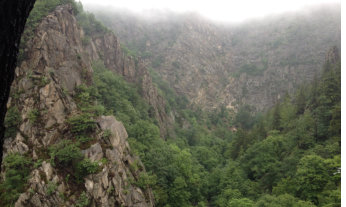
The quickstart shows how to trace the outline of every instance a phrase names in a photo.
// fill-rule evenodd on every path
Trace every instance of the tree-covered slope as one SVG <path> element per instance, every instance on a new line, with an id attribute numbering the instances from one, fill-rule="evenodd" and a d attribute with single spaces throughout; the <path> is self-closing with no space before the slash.
<path id="1" fill-rule="evenodd" d="M 235 207 L 242 206 L 285 206 L 289 207 L 340 206 L 341 85 L 339 48 L 334 48 L 327 53 L 325 64 L 316 65 L 316 70 L 323 71 L 314 77 L 312 81 L 300 86 L 295 93 L 286 93 L 268 112 L 252 113 L 251 106 L 242 105 L 236 113 L 225 106 L 210 110 L 204 110 L 199 106 L 190 107 L 188 98 L 175 92 L 154 70 L 148 70 L 129 48 L 121 47 L 116 37 L 87 13 L 74 14 L 72 5 L 59 6 L 39 23 L 33 39 L 29 39 L 12 91 L 6 122 L 6 137 L 4 167 L 2 171 L 0 188 L 2 205 L 43 206 L 71 205 L 82 206 L 162 206 L 166 207 L 199 206 Z M 167 114 L 170 118 L 170 133 L 162 136 L 161 129 Z"/>

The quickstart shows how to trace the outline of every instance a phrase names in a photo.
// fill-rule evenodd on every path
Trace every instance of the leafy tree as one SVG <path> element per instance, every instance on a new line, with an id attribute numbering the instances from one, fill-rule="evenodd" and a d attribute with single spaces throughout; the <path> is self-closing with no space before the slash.
<path id="1" fill-rule="evenodd" d="M 1 191 L 0 198 L 1 198 L 0 203 L 3 206 L 12 206 L 19 196 L 25 189 L 25 185 L 31 171 L 32 161 L 28 158 L 24 156 L 17 153 L 9 154 L 4 158 L 4 163 L 5 177 L 4 181 L 0 185 L 0 193 Z"/>
<path id="2" fill-rule="evenodd" d="M 77 163 L 75 171 L 76 175 L 78 181 L 82 181 L 82 179 L 86 176 L 90 174 L 93 174 L 99 171 L 100 169 L 100 168 L 97 162 L 93 162 L 86 158 L 81 161 Z"/>
<path id="3" fill-rule="evenodd" d="M 252 207 L 254 206 L 254 202 L 251 200 L 247 198 L 242 198 L 240 199 L 232 199 L 227 206 L 230 207 Z"/>
<path id="4" fill-rule="evenodd" d="M 13 137 L 15 136 L 18 129 L 18 127 L 22 120 L 21 117 L 21 115 L 17 107 L 13 106 L 8 109 L 7 112 L 5 119 L 4 124 L 6 128 L 5 135 L 5 137 Z"/>
<path id="5" fill-rule="evenodd" d="M 82 113 L 82 114 L 74 116 L 70 118 L 69 118 L 67 122 L 69 123 L 71 132 L 77 135 L 85 135 L 93 132 L 96 127 L 96 123 L 95 122 L 92 118 L 92 115 L 87 113 Z"/>
<path id="6" fill-rule="evenodd" d="M 299 200 L 291 195 L 287 194 L 285 194 L 275 197 L 277 196 L 273 196 L 266 194 L 259 199 L 254 206 L 259 207 L 274 207 L 278 206 L 287 207 L 316 207 L 311 202 L 303 201 Z"/>
<path id="7" fill-rule="evenodd" d="M 254 122 L 254 118 L 251 113 L 251 109 L 250 106 L 244 106 L 240 108 L 235 118 L 235 123 L 244 129 L 249 129 L 253 126 Z"/>
<path id="8" fill-rule="evenodd" d="M 330 178 L 325 162 L 320 156 L 316 155 L 307 155 L 302 158 L 299 163 L 296 175 L 297 182 L 298 188 L 297 194 L 300 198 L 309 200 L 318 205 L 318 193 L 322 192 L 325 186 Z"/>
<path id="9" fill-rule="evenodd" d="M 281 171 L 282 163 L 287 155 L 288 149 L 290 149 L 290 143 L 283 136 L 277 135 L 272 135 L 267 138 L 261 142 L 256 143 L 249 148 L 244 155 L 241 161 L 246 172 L 251 179 L 259 180 L 265 190 L 271 191 L 274 184 L 283 176 Z"/>
<path id="10" fill-rule="evenodd" d="M 49 149 L 51 160 L 53 164 L 60 164 L 65 167 L 74 166 L 81 160 L 82 160 L 83 156 L 80 149 L 79 148 L 76 144 L 69 140 L 61 140 L 61 141 L 54 145 Z"/>
<path id="11" fill-rule="evenodd" d="M 277 103 L 274 107 L 273 111 L 272 120 L 272 129 L 275 130 L 281 130 L 281 123 L 280 108 L 280 103 Z"/>

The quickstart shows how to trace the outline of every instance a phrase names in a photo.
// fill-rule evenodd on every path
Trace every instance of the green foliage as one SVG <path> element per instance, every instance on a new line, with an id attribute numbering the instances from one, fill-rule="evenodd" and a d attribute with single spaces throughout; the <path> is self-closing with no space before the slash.
<path id="1" fill-rule="evenodd" d="M 133 58 L 138 58 L 138 52 L 133 50 L 131 50 L 123 45 L 121 45 L 122 50 L 125 54 L 126 56 L 135 57 Z"/>
<path id="2" fill-rule="evenodd" d="M 79 161 L 82 160 L 83 155 L 82 154 L 79 148 L 76 144 L 69 140 L 61 140 L 60 142 L 56 144 L 49 148 L 50 158 L 51 156 L 51 161 L 54 166 L 56 164 L 61 165 L 67 167 L 72 166 L 76 166 Z"/>
<path id="3" fill-rule="evenodd" d="M 317 194 L 321 192 L 327 183 L 330 178 L 328 174 L 327 167 L 324 161 L 320 156 L 314 155 L 307 155 L 302 158 L 299 163 L 296 174 L 297 185 L 299 186 L 297 192 L 299 196 L 303 199 L 312 201 L 316 204 L 318 204 L 318 199 Z"/>
<path id="4" fill-rule="evenodd" d="M 158 68 L 164 61 L 164 56 L 161 55 L 153 59 L 152 63 L 152 67 L 154 68 Z"/>
<path id="5" fill-rule="evenodd" d="M 21 115 L 17 107 L 15 106 L 11 106 L 7 111 L 5 119 L 4 124 L 6 128 L 5 135 L 6 139 L 8 137 L 15 137 L 17 131 L 20 123 L 21 123 L 22 120 Z"/>
<path id="6" fill-rule="evenodd" d="M 83 6 L 81 4 L 77 4 L 78 15 L 77 16 L 77 21 L 80 27 L 82 27 L 85 33 L 87 39 L 85 39 L 83 43 L 87 43 L 87 40 L 89 38 L 98 34 L 103 35 L 101 34 L 106 33 L 110 31 L 107 27 L 104 26 L 101 22 L 97 21 L 93 13 L 86 12 L 83 10 Z"/>
<path id="7" fill-rule="evenodd" d="M 25 189 L 25 185 L 29 176 L 30 170 L 31 172 L 32 161 L 28 158 L 16 153 L 12 154 L 8 154 L 4 159 L 3 162 L 4 163 L 5 179 L 0 184 L 0 206 L 12 206 L 19 196 Z"/>
<path id="8" fill-rule="evenodd" d="M 79 207 L 87 207 L 90 203 L 90 201 L 88 196 L 84 191 L 80 196 L 76 202 L 76 206 Z"/>
<path id="9" fill-rule="evenodd" d="M 124 122 L 129 135 L 129 141 L 132 149 L 142 160 L 148 173 L 140 176 L 134 183 L 142 188 L 149 187 L 153 189 L 157 206 L 177 206 L 202 205 L 205 200 L 209 205 L 222 206 L 313 206 L 317 204 L 340 204 L 340 196 L 339 192 L 340 178 L 338 171 L 340 161 L 332 156 L 338 154 L 340 135 L 340 107 L 336 93 L 334 99 L 329 99 L 327 93 L 321 98 L 319 92 L 312 96 L 314 92 L 313 87 L 305 86 L 304 95 L 301 91 L 291 97 L 287 96 L 266 114 L 257 116 L 251 112 L 251 107 L 247 106 L 241 108 L 236 115 L 223 107 L 208 114 L 199 109 L 187 109 L 188 102 L 178 98 L 165 82 L 161 82 L 157 74 L 151 72 L 155 83 L 161 88 L 161 92 L 169 101 L 169 110 L 175 110 L 176 118 L 175 138 L 164 141 L 160 138 L 159 130 L 150 117 L 150 108 L 144 104 L 134 86 L 127 83 L 121 78 L 108 71 L 101 61 L 93 64 L 95 85 L 92 89 L 88 87 L 82 90 L 78 99 L 91 103 L 96 99 L 105 106 L 105 109 Z M 316 126 L 322 126 L 324 135 L 334 135 L 329 139 L 318 139 L 320 133 L 316 130 Z M 321 153 L 321 159 L 317 162 L 303 157 L 311 156 L 312 152 Z M 234 125 L 238 127 L 237 132 L 231 132 L 229 127 Z M 319 162 L 326 167 L 322 169 L 314 165 Z M 320 172 L 325 181 L 319 176 L 314 176 Z M 137 167 L 133 165 L 133 171 L 139 171 Z M 320 87 L 317 79 L 316 90 Z M 325 113 L 328 108 L 329 112 Z"/>
<path id="10" fill-rule="evenodd" d="M 166 99 L 167 103 L 166 102 L 167 106 L 166 112 L 170 112 L 171 109 L 180 107 L 185 108 L 183 105 L 178 103 L 179 102 L 178 97 L 175 91 L 170 87 L 168 83 L 161 78 L 158 73 L 156 73 L 152 68 L 148 68 L 149 71 L 153 81 L 156 85 L 159 91 L 160 95 L 161 95 Z"/>
<path id="11" fill-rule="evenodd" d="M 96 127 L 95 122 L 92 118 L 93 117 L 91 114 L 85 113 L 83 113 L 79 115 L 76 115 L 68 119 L 68 124 L 69 122 L 71 132 L 77 135 L 85 135 L 91 133 L 95 130 Z"/>
<path id="12" fill-rule="evenodd" d="M 124 123 L 129 135 L 128 139 L 132 149 L 142 160 L 148 173 L 141 173 L 132 183 L 142 188 L 151 188 L 154 193 L 157 206 L 274 206 L 309 206 L 336 205 L 340 204 L 340 128 L 341 109 L 338 80 L 340 67 L 326 66 L 325 74 L 320 78 L 315 80 L 315 85 L 307 85 L 295 94 L 287 96 L 266 114 L 256 116 L 249 106 L 244 106 L 236 114 L 223 107 L 208 113 L 198 109 L 188 109 L 188 100 L 177 96 L 167 83 L 163 82 L 155 72 L 150 71 L 154 81 L 169 104 L 166 111 L 174 113 L 176 118 L 174 136 L 161 139 L 159 129 L 156 125 L 151 108 L 144 101 L 135 85 L 129 84 L 121 77 L 106 69 L 101 60 L 93 63 L 94 86 L 81 85 L 77 89 L 75 99 L 84 115 L 69 119 L 70 128 L 77 138 L 92 132 L 95 126 L 91 115 L 95 112 L 112 114 Z M 76 156 L 58 158 L 58 149 L 52 153 L 55 161 L 67 160 L 75 163 L 74 176 L 79 180 L 88 174 L 97 172 L 99 168 L 97 164 L 78 156 L 78 151 L 64 147 L 65 153 Z M 137 164 L 132 164 L 131 170 L 137 172 L 142 170 Z M 254 66 L 246 66 L 244 70 L 252 74 Z M 107 139 L 111 134 L 105 130 L 103 138 Z M 238 127 L 235 133 L 230 130 L 232 126 Z M 99 110 L 93 109 L 97 105 Z M 263 60 L 263 66 L 267 61 Z"/>
<path id="13" fill-rule="evenodd" d="M 46 190 L 46 194 L 49 196 L 53 194 L 56 190 L 57 188 L 57 184 L 53 182 L 48 182 Z"/>
<path id="14" fill-rule="evenodd" d="M 228 206 L 231 207 L 252 207 L 254 206 L 254 202 L 249 199 L 245 198 L 240 198 L 242 199 L 233 199 L 229 202 Z"/>
<path id="15" fill-rule="evenodd" d="M 255 120 L 252 114 L 251 113 L 251 107 L 249 106 L 242 106 L 239 110 L 237 114 L 236 115 L 235 120 L 235 124 L 239 127 L 243 128 L 244 129 L 250 129 L 253 125 L 255 121 Z"/>
<path id="16" fill-rule="evenodd" d="M 77 180 L 83 181 L 81 180 L 86 176 L 90 174 L 93 174 L 99 171 L 100 168 L 97 162 L 93 162 L 88 159 L 83 159 L 82 161 L 78 162 L 78 164 L 76 166 L 76 174 Z"/>
<path id="17" fill-rule="evenodd" d="M 92 162 L 88 159 L 84 158 L 83 160 L 83 155 L 78 145 L 69 140 L 61 140 L 60 142 L 52 146 L 49 150 L 50 152 L 51 162 L 53 165 L 57 165 L 66 168 L 70 168 L 73 170 L 73 174 L 77 182 L 81 182 L 85 176 L 98 172 L 100 168 L 98 162 Z"/>
<path id="18" fill-rule="evenodd" d="M 133 183 L 137 186 L 143 189 L 151 188 L 155 185 L 157 181 L 157 177 L 155 175 L 151 175 L 145 172 L 141 172 L 143 173 L 140 173 L 138 180 L 135 182 Z"/>
<path id="19" fill-rule="evenodd" d="M 256 143 L 249 148 L 243 158 L 242 161 L 245 170 L 250 178 L 258 179 L 261 180 L 261 186 L 266 189 L 271 190 L 274 183 L 280 179 L 281 175 L 281 166 L 282 162 L 287 155 L 287 150 L 290 144 L 284 137 L 280 136 L 270 136 L 261 142 Z"/>
<path id="20" fill-rule="evenodd" d="M 45 76 L 41 76 L 37 83 L 38 83 L 39 86 L 42 87 L 50 83 L 50 79 L 49 78 Z"/>
<path id="21" fill-rule="evenodd" d="M 260 198 L 254 206 L 259 207 L 274 207 L 278 206 L 287 207 L 316 207 L 311 202 L 299 200 L 291 195 L 287 194 L 282 194 L 284 195 L 277 196 L 265 195 Z"/>
<path id="22" fill-rule="evenodd" d="M 120 120 L 127 126 L 141 119 L 149 119 L 149 115 L 148 112 L 149 108 L 142 98 L 141 100 L 139 93 L 134 85 L 129 84 L 121 77 L 117 75 L 106 69 L 102 61 L 98 61 L 93 63 L 94 75 L 94 84 L 97 95 L 95 97 L 108 111 L 112 111 L 116 117 Z"/>
<path id="23" fill-rule="evenodd" d="M 104 131 L 102 137 L 102 138 L 107 139 L 111 137 L 112 135 L 112 134 L 111 130 L 108 129 Z"/>
<path id="24" fill-rule="evenodd" d="M 34 109 L 28 112 L 28 118 L 30 123 L 33 124 L 36 122 L 40 114 L 38 110 L 36 109 Z"/>

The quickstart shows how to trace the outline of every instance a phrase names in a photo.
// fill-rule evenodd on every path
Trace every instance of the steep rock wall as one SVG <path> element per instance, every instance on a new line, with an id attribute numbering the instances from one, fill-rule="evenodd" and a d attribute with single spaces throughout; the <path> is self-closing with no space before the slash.
<path id="1" fill-rule="evenodd" d="M 324 63 L 325 49 L 335 45 L 339 47 L 341 38 L 340 33 L 340 4 L 327 4 L 320 7 L 307 8 L 306 11 L 285 14 L 246 22 L 239 24 L 219 24 L 193 14 L 169 14 L 152 11 L 147 15 L 142 16 L 119 10 L 87 8 L 95 12 L 96 16 L 114 31 L 121 41 L 144 58 L 145 62 L 155 70 L 179 94 L 186 95 L 192 103 L 209 110 L 224 106 L 235 110 L 245 104 L 251 105 L 258 111 L 266 110 L 287 93 L 292 93 L 299 85 L 311 80 L 323 70 L 320 66 Z"/>
<path id="2" fill-rule="evenodd" d="M 93 143 L 84 147 L 82 152 L 85 158 L 98 163 L 100 169 L 97 173 L 91 174 L 84 178 L 82 183 L 78 183 L 66 178 L 72 169 L 52 165 L 49 161 L 49 148 L 60 141 L 68 139 L 73 141 L 74 137 L 70 130 L 67 121 L 71 116 L 78 115 L 80 111 L 72 97 L 75 87 L 83 83 L 92 83 L 92 72 L 91 63 L 93 59 L 83 48 L 82 42 L 83 32 L 78 26 L 70 5 L 58 6 L 55 11 L 46 17 L 37 28 L 34 38 L 28 44 L 26 51 L 26 58 L 16 70 L 15 80 L 11 90 L 12 95 L 7 107 L 16 107 L 20 113 L 21 121 L 17 134 L 5 140 L 4 149 L 4 158 L 10 153 L 18 153 L 38 163 L 31 172 L 26 191 L 20 195 L 14 206 L 68 206 L 75 205 L 83 191 L 87 194 L 91 206 L 154 206 L 152 191 L 148 188 L 142 189 L 136 186 L 133 182 L 139 179 L 140 174 L 145 171 L 143 165 L 139 159 L 132 154 L 127 139 L 127 133 L 122 123 L 111 116 L 101 116 L 93 119 L 98 126 L 92 134 Z M 54 191 L 50 192 L 49 185 L 57 186 Z M 4 168 L 1 173 L 1 179 L 5 177 Z M 106 131 L 110 132 L 110 136 L 103 136 Z"/>
<path id="3" fill-rule="evenodd" d="M 105 34 L 97 34 L 93 36 L 90 43 L 86 46 L 86 50 L 92 60 L 103 59 L 105 66 L 114 72 L 123 76 L 128 82 L 133 83 L 140 87 L 140 91 L 142 96 L 152 108 L 154 111 L 154 117 L 158 122 L 160 130 L 161 136 L 166 136 L 173 122 L 171 117 L 166 113 L 165 108 L 165 101 L 162 96 L 158 94 L 156 87 L 152 84 L 152 79 L 145 65 L 141 59 L 137 59 L 133 57 L 126 55 L 122 50 L 119 42 L 116 36 L 112 33 Z"/>

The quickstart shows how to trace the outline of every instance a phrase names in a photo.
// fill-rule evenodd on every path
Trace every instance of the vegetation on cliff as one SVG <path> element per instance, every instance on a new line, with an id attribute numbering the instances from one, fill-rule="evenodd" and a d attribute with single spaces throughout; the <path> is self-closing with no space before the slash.
<path id="1" fill-rule="evenodd" d="M 148 172 L 146 179 L 142 181 L 141 186 L 147 186 L 153 188 L 157 206 L 203 206 L 210 204 L 217 206 L 274 206 L 278 203 L 284 202 L 288 206 L 309 206 L 340 205 L 340 62 L 326 64 L 322 76 L 315 79 L 313 83 L 305 85 L 295 94 L 289 94 L 271 110 L 265 114 L 254 116 L 245 108 L 234 114 L 225 109 L 209 113 L 175 106 L 180 102 L 174 102 L 173 108 L 178 116 L 176 124 L 176 136 L 165 141 L 160 138 L 159 131 L 154 120 L 150 118 L 150 108 L 144 104 L 135 88 L 127 83 L 118 76 L 108 71 L 101 63 L 97 61 L 94 65 L 94 85 L 83 92 L 85 97 L 91 97 L 103 104 L 108 113 L 113 113 L 125 123 L 128 132 L 130 143 L 134 151 L 142 160 Z M 238 127 L 235 133 L 229 129 L 233 124 Z"/>
<path id="2" fill-rule="evenodd" d="M 197 206 L 201 207 L 208 206 L 228 207 L 243 206 L 285 206 L 290 207 L 341 206 L 340 162 L 341 126 L 341 76 L 340 59 L 336 61 L 327 61 L 320 76 L 316 76 L 312 83 L 303 85 L 293 94 L 288 94 L 269 111 L 256 114 L 252 112 L 250 106 L 244 105 L 236 112 L 223 107 L 211 111 L 204 111 L 197 106 L 193 108 L 185 96 L 178 95 L 152 70 L 151 75 L 167 104 L 166 111 L 173 115 L 175 120 L 172 133 L 163 140 L 160 136 L 160 130 L 152 108 L 141 96 L 140 86 L 128 82 L 121 76 L 106 68 L 102 60 L 93 62 L 92 84 L 81 84 L 71 93 L 77 108 L 75 114 L 69 114 L 63 129 L 67 137 L 42 150 L 41 155 L 61 172 L 68 175 L 66 183 L 78 187 L 87 175 L 97 173 L 102 165 L 111 161 L 105 159 L 95 163 L 83 157 L 82 151 L 94 143 L 97 129 L 95 118 L 102 115 L 113 115 L 125 124 L 132 153 L 140 157 L 146 170 L 125 181 L 142 189 L 153 189 L 156 206 L 172 207 Z M 25 189 L 27 180 L 32 167 L 36 168 L 42 161 L 34 165 L 29 155 L 25 154 L 9 153 L 4 160 L 4 178 L 0 185 L 1 199 L 0 204 L 11 206 Z M 77 5 L 79 25 L 83 27 L 88 38 L 95 32 L 108 32 L 92 15 L 83 13 L 81 6 Z M 7 136 L 13 138 L 16 134 L 21 118 L 18 108 L 11 106 L 6 119 Z M 32 19 L 35 23 L 55 6 L 67 1 L 39 1 L 34 15 L 40 15 Z M 28 112 L 28 119 L 32 125 L 37 125 L 43 112 L 34 109 Z M 82 187 L 76 206 L 88 206 L 91 202 Z M 144 166 L 135 161 L 128 164 L 131 172 L 138 172 Z M 253 75 L 262 75 L 251 65 L 245 65 L 242 70 Z M 50 182 L 46 190 L 49 196 L 57 187 Z M 105 140 L 113 134 L 109 131 L 103 131 L 100 138 Z M 102 143 L 101 151 L 111 148 L 107 142 Z M 129 56 L 134 52 L 125 51 Z M 37 87 L 49 84 L 45 82 Z M 108 188 L 113 193 L 114 188 Z M 265 70 L 263 65 L 260 70 Z"/>

